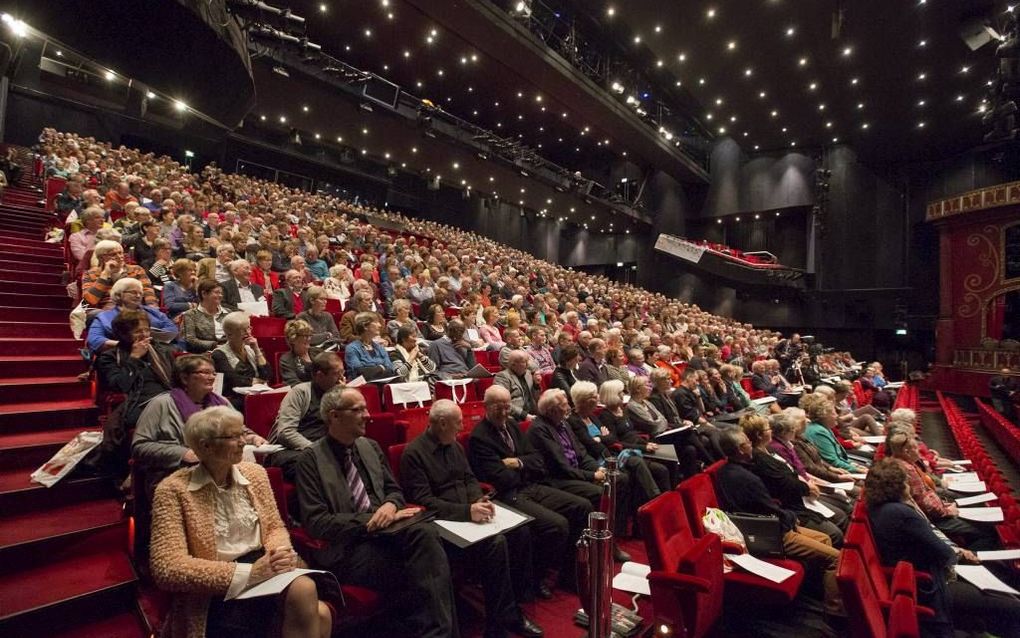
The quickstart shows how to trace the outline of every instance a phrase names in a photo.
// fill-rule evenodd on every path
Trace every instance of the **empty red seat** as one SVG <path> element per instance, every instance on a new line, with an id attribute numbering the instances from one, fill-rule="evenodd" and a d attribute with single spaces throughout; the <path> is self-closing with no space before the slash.
<path id="1" fill-rule="evenodd" d="M 280 406 L 288 392 L 270 392 L 266 393 L 252 394 L 246 396 L 244 401 L 245 417 L 245 424 L 253 431 L 264 438 L 268 438 L 279 411 Z"/>
<path id="2" fill-rule="evenodd" d="M 698 638 L 708 635 L 721 614 L 723 599 L 723 557 L 719 537 L 711 533 L 696 540 L 690 529 L 680 496 L 676 491 L 662 494 L 642 506 L 638 513 L 645 545 L 652 571 L 648 576 L 653 604 L 657 618 L 672 626 L 675 634 Z"/>

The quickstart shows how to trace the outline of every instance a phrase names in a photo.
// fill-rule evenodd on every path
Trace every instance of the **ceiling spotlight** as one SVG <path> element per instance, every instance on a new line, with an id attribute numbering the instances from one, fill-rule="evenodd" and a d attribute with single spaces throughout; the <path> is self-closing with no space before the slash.
<path id="1" fill-rule="evenodd" d="M 926 104 L 926 100 L 922 99 L 918 101 L 918 106 L 920 107 L 924 107 Z"/>
<path id="2" fill-rule="evenodd" d="M 852 55 L 853 51 L 852 47 L 845 47 L 842 52 L 843 57 L 848 57 Z"/>
<path id="3" fill-rule="evenodd" d="M 855 78 L 857 77 L 851 79 L 851 85 L 857 85 L 859 82 L 859 78 Z"/>
<path id="4" fill-rule="evenodd" d="M 920 121 L 917 125 L 918 128 L 924 128 L 926 124 L 924 121 Z"/>
<path id="5" fill-rule="evenodd" d="M 723 99 L 720 97 L 715 100 L 715 104 L 720 107 L 723 103 Z"/>
<path id="6" fill-rule="evenodd" d="M 773 110 L 770 114 L 772 118 L 774 118 L 778 117 L 778 113 L 779 114 L 777 110 Z"/>
<path id="7" fill-rule="evenodd" d="M 662 29 L 661 25 L 656 25 L 654 28 L 655 33 L 661 33 Z"/>
<path id="8" fill-rule="evenodd" d="M 107 81 L 111 81 L 116 78 L 115 77 L 115 73 L 111 71 L 106 71 L 104 75 L 104 76 Z"/>
<path id="9" fill-rule="evenodd" d="M 825 123 L 826 128 L 832 128 L 833 124 L 832 120 Z"/>
<path id="10" fill-rule="evenodd" d="M 862 122 L 861 128 L 866 130 L 867 129 L 870 127 L 869 123 L 865 122 L 863 124 Z"/>
<path id="11" fill-rule="evenodd" d="M 965 74 L 969 72 L 970 68 L 969 66 L 963 66 L 962 68 L 961 66 L 960 73 L 961 73 Z"/>
<path id="12" fill-rule="evenodd" d="M 753 70 L 750 68 L 746 68 L 744 72 L 745 77 L 749 77 L 753 74 Z"/>
<path id="13" fill-rule="evenodd" d="M 865 106 L 863 102 L 857 104 L 857 108 L 858 110 L 862 110 L 864 107 Z"/>
<path id="14" fill-rule="evenodd" d="M 809 90 L 814 91 L 817 89 L 817 83 L 813 82 L 809 85 Z"/>
<path id="15" fill-rule="evenodd" d="M 147 91 L 146 94 L 146 98 L 151 100 L 156 98 L 156 94 L 155 93 L 151 91 Z"/>
<path id="16" fill-rule="evenodd" d="M 917 77 L 918 80 L 921 81 L 925 80 L 927 76 L 925 72 L 921 72 Z"/>
<path id="17" fill-rule="evenodd" d="M 921 39 L 918 43 L 918 47 L 924 48 L 927 44 L 927 40 L 923 39 Z"/>
<path id="18" fill-rule="evenodd" d="M 633 40 L 634 42 L 634 44 L 640 44 L 641 40 L 641 39 L 640 35 L 636 35 Z"/>
<path id="19" fill-rule="evenodd" d="M 795 28 L 791 26 L 787 28 L 785 34 L 787 37 L 791 37 L 795 35 Z"/>
<path id="20" fill-rule="evenodd" d="M 184 111 L 188 108 L 186 104 L 183 101 L 177 100 L 174 101 L 174 106 L 177 111 Z"/>
<path id="21" fill-rule="evenodd" d="M 703 78 L 699 78 L 699 85 L 704 85 L 706 82 L 707 81 Z"/>
<path id="22" fill-rule="evenodd" d="M 806 66 L 809 60 L 805 57 L 801 57 L 798 62 L 799 66 Z"/>
<path id="23" fill-rule="evenodd" d="M 370 38 L 372 37 L 372 33 L 371 29 L 365 29 L 364 32 L 364 34 L 366 38 Z"/>
<path id="24" fill-rule="evenodd" d="M 617 10 L 613 7 L 611 6 L 607 8 L 606 12 L 607 16 L 612 17 L 615 15 L 616 11 Z"/>
<path id="25" fill-rule="evenodd" d="M 759 94 L 759 98 L 763 99 L 766 97 L 766 93 L 765 91 L 761 91 Z"/>
<path id="26" fill-rule="evenodd" d="M 319 5 L 319 8 L 320 12 L 325 13 L 329 10 L 328 9 L 327 5 L 323 3 Z"/>
<path id="27" fill-rule="evenodd" d="M 685 53 L 682 53 L 678 54 L 678 61 L 681 62 L 681 63 L 686 61 L 686 55 Z"/>
<path id="28" fill-rule="evenodd" d="M 729 41 L 727 44 L 727 49 L 732 51 L 733 49 L 734 51 L 737 45 L 736 41 Z"/>
<path id="29" fill-rule="evenodd" d="M 960 94 L 956 96 L 956 101 L 958 102 L 962 102 L 965 98 L 966 97 L 962 94 Z"/>
<path id="30" fill-rule="evenodd" d="M 818 106 L 818 110 L 823 111 L 825 110 L 826 106 L 824 103 L 820 103 Z"/>
<path id="31" fill-rule="evenodd" d="M 735 123 L 737 121 L 737 117 L 734 115 L 735 116 L 731 116 L 730 119 L 731 123 Z"/>
<path id="32" fill-rule="evenodd" d="M 715 8 L 709 8 L 706 12 L 706 16 L 707 18 L 712 19 L 716 16 L 716 12 Z"/>

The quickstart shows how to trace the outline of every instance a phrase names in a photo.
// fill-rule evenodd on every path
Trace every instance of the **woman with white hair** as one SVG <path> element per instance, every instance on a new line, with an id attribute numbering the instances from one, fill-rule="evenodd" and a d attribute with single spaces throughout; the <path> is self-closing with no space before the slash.
<path id="1" fill-rule="evenodd" d="M 98 241 L 93 252 L 94 267 L 90 268 L 83 276 L 81 287 L 82 299 L 93 309 L 105 310 L 114 307 L 115 303 L 110 294 L 114 283 L 119 279 L 128 278 L 136 279 L 142 286 L 142 305 L 159 308 L 159 302 L 151 283 L 144 269 L 134 264 L 127 264 L 124 259 L 124 250 L 119 242 L 108 240 Z"/>
<path id="2" fill-rule="evenodd" d="M 327 638 L 333 629 L 331 609 L 319 599 L 315 583 L 306 575 L 297 577 L 273 601 L 262 597 L 237 600 L 238 595 L 261 582 L 304 565 L 291 546 L 289 534 L 280 516 L 266 472 L 260 465 L 241 461 L 245 435 L 242 415 L 227 407 L 211 407 L 193 414 L 183 427 L 184 441 L 198 462 L 167 477 L 156 489 L 152 510 L 151 568 L 156 585 L 175 594 L 163 629 L 166 637 L 267 636 L 267 628 L 282 638 Z"/>
<path id="3" fill-rule="evenodd" d="M 339 300 L 342 302 L 350 298 L 354 280 L 353 276 L 347 266 L 342 264 L 336 264 L 329 269 L 329 276 L 323 280 L 322 285 L 327 298 Z"/>
<path id="4" fill-rule="evenodd" d="M 110 297 L 115 305 L 111 308 L 97 314 L 90 324 L 86 340 L 88 349 L 95 355 L 107 349 L 116 347 L 117 343 L 112 326 L 114 319 L 124 310 L 141 310 L 147 314 L 151 329 L 158 332 L 156 336 L 165 344 L 176 339 L 178 332 L 177 325 L 156 307 L 142 305 L 143 287 L 141 282 L 133 278 L 125 277 L 116 281 L 111 288 Z"/>
<path id="5" fill-rule="evenodd" d="M 245 312 L 231 312 L 224 318 L 222 324 L 226 342 L 213 351 L 212 358 L 216 372 L 224 374 L 223 389 L 223 396 L 228 399 L 236 409 L 243 412 L 244 406 L 244 396 L 235 392 L 234 388 L 267 383 L 271 372 L 269 365 L 264 354 L 259 347 L 256 339 L 251 333 L 250 318 Z"/>

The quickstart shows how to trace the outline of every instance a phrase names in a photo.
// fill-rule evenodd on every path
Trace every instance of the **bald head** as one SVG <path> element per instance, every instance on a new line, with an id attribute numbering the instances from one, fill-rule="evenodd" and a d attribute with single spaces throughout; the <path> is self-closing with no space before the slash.
<path id="1" fill-rule="evenodd" d="M 458 434 L 463 428 L 462 412 L 460 408 L 454 401 L 447 399 L 441 399 L 434 402 L 429 412 L 429 431 L 438 439 L 440 443 L 446 445 L 454 443 Z"/>
<path id="2" fill-rule="evenodd" d="M 487 420 L 498 427 L 502 426 L 508 420 L 510 415 L 511 397 L 510 392 L 504 387 L 497 385 L 493 385 L 486 390 L 483 396 Z"/>

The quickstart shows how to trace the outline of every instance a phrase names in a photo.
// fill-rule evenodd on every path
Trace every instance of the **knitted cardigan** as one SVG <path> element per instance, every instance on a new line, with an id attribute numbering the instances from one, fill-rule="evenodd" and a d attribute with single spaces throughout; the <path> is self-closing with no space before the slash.
<path id="1" fill-rule="evenodd" d="M 214 487 L 211 483 L 196 491 L 189 491 L 188 486 L 195 467 L 187 467 L 172 473 L 157 486 L 152 507 L 151 571 L 156 584 L 162 589 L 174 593 L 170 611 L 163 624 L 162 635 L 166 638 L 204 638 L 209 601 L 213 597 L 226 595 L 237 563 L 217 560 L 214 520 L 215 512 Z M 265 469 L 256 464 L 243 462 L 236 467 L 251 482 L 248 486 L 250 497 L 260 523 L 262 544 L 267 553 L 274 548 L 291 546 L 289 535 L 281 519 Z"/>

